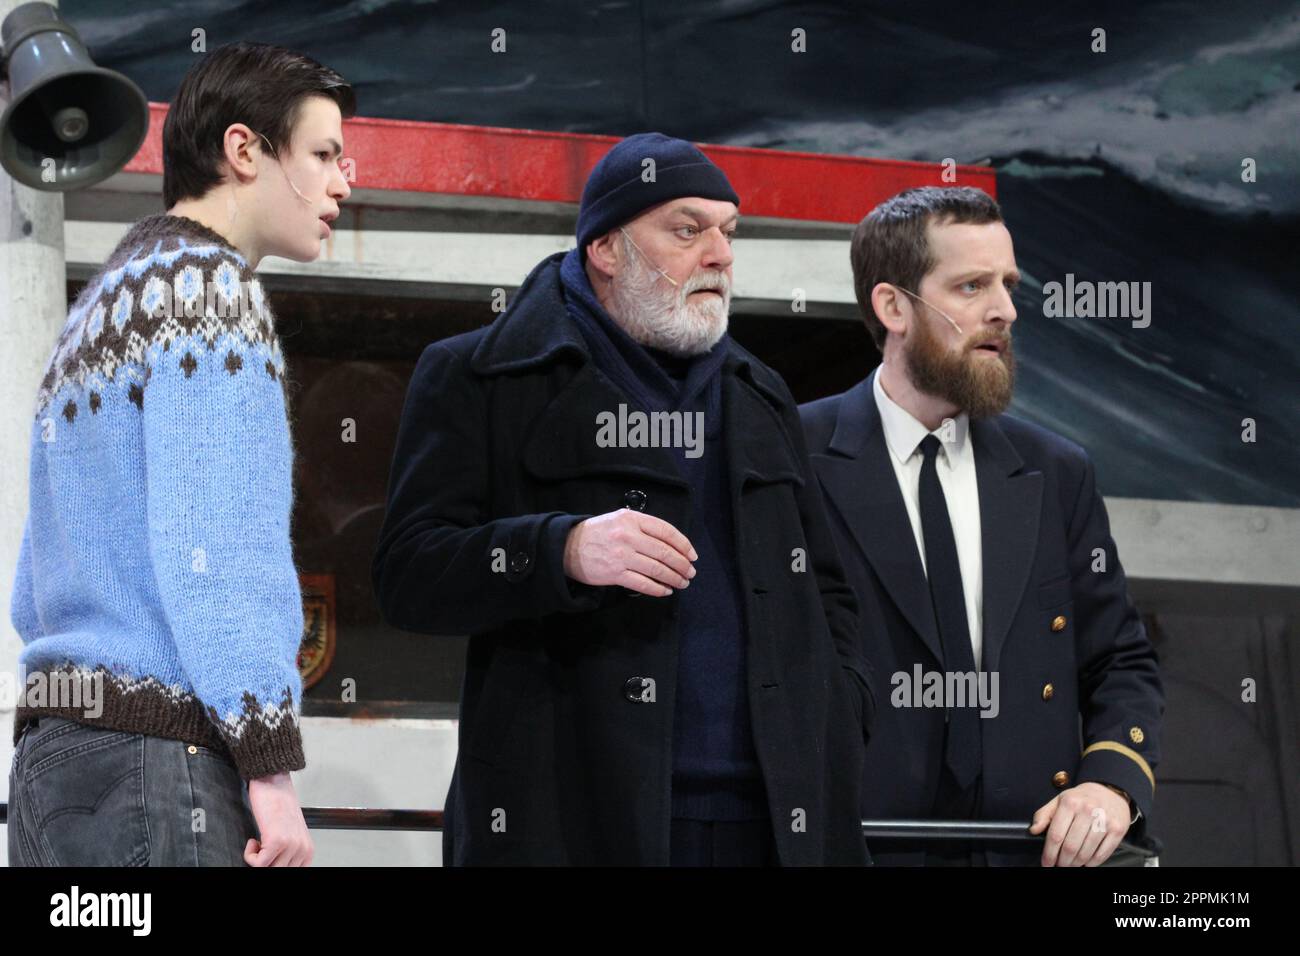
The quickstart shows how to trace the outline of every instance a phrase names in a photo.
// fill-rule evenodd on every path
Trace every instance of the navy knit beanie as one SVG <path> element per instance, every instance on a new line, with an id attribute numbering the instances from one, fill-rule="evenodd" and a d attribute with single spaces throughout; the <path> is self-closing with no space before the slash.
<path id="1" fill-rule="evenodd" d="M 692 143 L 655 132 L 631 135 L 613 146 L 590 173 L 583 192 L 576 230 L 579 254 L 585 259 L 585 247 L 591 241 L 630 220 L 647 208 L 671 199 L 694 196 L 739 204 L 740 200 L 723 171 Z M 652 181 L 644 181 L 650 178 L 644 160 L 654 160 Z"/>

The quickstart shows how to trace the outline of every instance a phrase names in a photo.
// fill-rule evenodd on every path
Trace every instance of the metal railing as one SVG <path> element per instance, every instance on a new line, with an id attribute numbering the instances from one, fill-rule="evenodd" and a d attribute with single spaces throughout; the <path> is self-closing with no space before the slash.
<path id="1" fill-rule="evenodd" d="M 862 820 L 863 837 L 869 842 L 912 841 L 938 842 L 969 841 L 1000 849 L 1026 850 L 1040 847 L 1045 836 L 1029 834 L 1028 825 L 1010 821 L 912 820 Z M 309 828 L 321 830 L 364 830 L 436 832 L 444 828 L 443 810 L 387 809 L 346 807 L 303 807 L 303 815 Z M 1155 850 L 1124 840 L 1116 850 L 1148 864 L 1156 859 Z M 7 803 L 0 803 L 0 824 L 7 822 Z"/>

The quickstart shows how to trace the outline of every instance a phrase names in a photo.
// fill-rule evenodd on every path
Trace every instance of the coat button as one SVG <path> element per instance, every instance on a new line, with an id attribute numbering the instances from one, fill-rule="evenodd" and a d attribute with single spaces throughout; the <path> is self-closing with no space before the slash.
<path id="1" fill-rule="evenodd" d="M 194 745 L 189 745 L 187 748 L 187 752 L 191 755 L 197 754 L 197 747 Z"/>
<path id="2" fill-rule="evenodd" d="M 1059 632 L 1065 629 L 1067 622 L 1066 617 L 1058 615 L 1052 621 L 1050 626 L 1053 632 Z"/>
<path id="3" fill-rule="evenodd" d="M 525 571 L 528 567 L 531 560 L 529 555 L 526 552 L 520 551 L 513 554 L 510 559 L 509 570 L 515 574 L 519 574 Z"/>
<path id="4" fill-rule="evenodd" d="M 1053 775 L 1052 780 L 1053 786 L 1058 789 L 1063 789 L 1068 786 L 1070 780 L 1068 772 L 1063 771 L 1059 771 Z"/>
<path id="5" fill-rule="evenodd" d="M 1054 693 L 1054 686 L 1050 683 L 1045 684 L 1042 690 L 1042 699 L 1049 702 L 1052 698 Z"/>
<path id="6" fill-rule="evenodd" d="M 1130 729 L 1129 734 L 1131 741 L 1137 744 L 1141 744 L 1144 739 L 1144 734 L 1140 727 L 1135 726 Z"/>

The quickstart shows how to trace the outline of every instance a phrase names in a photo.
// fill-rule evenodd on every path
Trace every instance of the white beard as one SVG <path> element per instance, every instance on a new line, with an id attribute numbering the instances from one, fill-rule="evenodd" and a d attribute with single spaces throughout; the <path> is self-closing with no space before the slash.
<path id="1" fill-rule="evenodd" d="M 714 270 L 697 271 L 680 287 L 672 286 L 660 272 L 650 267 L 639 253 L 630 245 L 626 236 L 620 235 L 626 266 L 613 278 L 611 288 L 611 315 L 635 342 L 679 356 L 689 356 L 708 352 L 727 331 L 731 293 L 730 282 L 725 273 Z M 706 295 L 701 302 L 688 302 L 690 294 L 700 289 L 719 289 L 722 297 Z"/>

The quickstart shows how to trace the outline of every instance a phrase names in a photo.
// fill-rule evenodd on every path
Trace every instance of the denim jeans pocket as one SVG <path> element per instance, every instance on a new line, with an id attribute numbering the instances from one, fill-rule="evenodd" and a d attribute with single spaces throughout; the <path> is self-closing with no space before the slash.
<path id="1" fill-rule="evenodd" d="M 159 858 L 150 865 L 245 866 L 242 854 L 248 839 L 257 837 L 258 833 L 244 783 L 234 762 L 225 750 L 194 744 L 155 740 L 155 765 L 177 759 L 186 769 L 187 785 L 183 793 L 166 793 L 151 779 L 147 796 L 154 808 L 176 807 L 176 816 L 169 815 L 154 850 Z"/>
<path id="2" fill-rule="evenodd" d="M 233 757 L 227 750 L 209 747 L 200 744 L 188 745 L 193 746 L 196 755 L 201 755 L 218 761 L 232 768 L 236 767 Z"/>
<path id="3" fill-rule="evenodd" d="M 60 720 L 47 729 L 44 718 L 38 732 L 28 733 L 18 782 L 27 811 L 29 847 L 40 863 L 52 866 L 144 866 L 149 859 L 150 845 L 145 803 L 144 762 L 145 737 L 141 734 L 99 728 Z"/>

